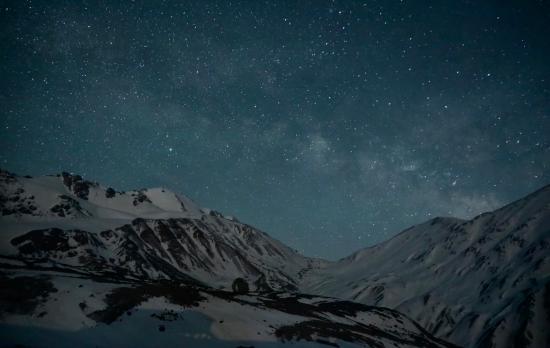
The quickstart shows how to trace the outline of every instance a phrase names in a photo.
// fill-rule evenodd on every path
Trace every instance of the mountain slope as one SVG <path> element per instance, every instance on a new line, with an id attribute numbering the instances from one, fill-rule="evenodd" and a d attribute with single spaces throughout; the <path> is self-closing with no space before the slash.
<path id="1" fill-rule="evenodd" d="M 0 170 L 0 288 L 26 289 L 25 283 L 39 285 L 22 313 L 10 311 L 10 300 L 0 304 L 4 334 L 9 333 L 17 323 L 33 327 L 45 325 L 38 318 L 46 316 L 56 330 L 62 328 L 66 319 L 79 324 L 73 330 L 96 330 L 110 304 L 110 293 L 101 290 L 104 285 L 113 290 L 130 286 L 141 290 L 131 296 L 144 300 L 122 305 L 140 310 L 143 302 L 167 297 L 157 284 L 182 285 L 211 299 L 193 308 L 208 317 L 220 299 L 229 302 L 216 313 L 237 313 L 246 305 L 254 313 L 234 320 L 237 326 L 246 327 L 256 314 L 271 316 L 274 309 L 278 314 L 260 326 L 269 331 L 268 340 L 306 340 L 338 345 L 422 346 L 415 336 L 443 346 L 433 335 L 465 347 L 550 347 L 550 335 L 545 329 L 550 323 L 550 186 L 491 213 L 486 213 L 468 221 L 451 218 L 437 218 L 408 229 L 384 243 L 357 252 L 337 262 L 307 258 L 253 227 L 209 209 L 200 208 L 190 199 L 161 188 L 119 192 L 71 174 L 33 178 L 22 177 Z M 380 318 L 371 316 L 372 321 L 363 322 L 342 308 L 350 307 L 368 312 L 372 307 L 358 307 L 355 302 L 397 310 L 419 323 L 429 334 L 418 327 L 413 332 L 403 327 L 407 317 L 391 318 L 391 324 L 399 333 L 394 336 L 381 326 Z M 51 296 L 68 278 L 89 283 L 88 297 L 103 298 L 75 314 L 74 304 L 80 301 L 65 291 L 60 296 Z M 250 300 L 254 305 L 236 300 L 226 292 L 235 278 L 245 278 L 255 292 Z M 116 312 L 116 322 L 123 321 L 126 329 L 151 324 L 150 319 L 135 322 Z M 52 317 L 44 313 L 56 303 L 70 304 L 71 311 Z M 313 305 L 296 321 L 283 326 L 297 310 L 304 310 L 302 303 Z M 264 303 L 271 296 L 284 305 L 275 309 Z M 297 292 L 314 294 L 321 297 L 288 294 Z M 166 308 L 157 306 L 153 308 L 159 316 Z M 227 331 L 221 338 L 230 338 L 233 333 Z M 214 327 L 209 321 L 196 319 L 206 325 Z M 250 335 L 243 342 L 255 342 Z M 100 331 L 111 338 L 119 336 Z M 8 298 L 17 292 L 7 291 Z M 295 296 L 291 303 L 284 299 Z"/>
<path id="2" fill-rule="evenodd" d="M 545 328 L 550 327 L 550 185 L 524 198 L 491 213 L 485 213 L 469 221 L 450 218 L 437 218 L 410 228 L 384 243 L 357 252 L 338 262 L 307 273 L 300 287 L 301 291 L 339 297 L 371 305 L 393 308 L 411 316 L 433 334 L 460 345 L 484 347 L 539 347 L 550 346 L 550 336 Z"/>
<path id="3" fill-rule="evenodd" d="M 201 209 L 189 199 L 164 189 L 148 189 L 126 192 L 118 192 L 83 179 L 79 176 L 66 173 L 56 176 L 33 178 L 19 177 L 6 172 L 0 172 L 0 211 L 2 215 L 2 242 L 0 246 L 0 254 L 12 258 L 22 258 L 36 265 L 48 266 L 54 263 L 59 267 L 78 267 L 79 272 L 100 273 L 115 273 L 134 279 L 191 279 L 215 287 L 228 287 L 235 278 L 242 277 L 265 288 L 296 290 L 298 271 L 311 264 L 321 262 L 304 257 L 255 228 L 211 210 Z"/>

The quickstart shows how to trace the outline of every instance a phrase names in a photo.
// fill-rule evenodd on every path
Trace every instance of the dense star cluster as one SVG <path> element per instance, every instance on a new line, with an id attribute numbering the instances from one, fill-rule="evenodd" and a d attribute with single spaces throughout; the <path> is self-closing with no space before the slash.
<path id="1" fill-rule="evenodd" d="M 204 205 L 251 223 L 306 254 L 334 259 L 397 234 L 401 229 L 435 216 L 470 217 L 509 202 L 550 182 L 550 5 L 543 1 L 398 1 L 145 1 L 111 2 L 68 1 L 2 1 L 0 8 L 0 167 L 21 174 L 38 175 L 66 170 L 120 189 L 161 186 L 183 193 Z"/>

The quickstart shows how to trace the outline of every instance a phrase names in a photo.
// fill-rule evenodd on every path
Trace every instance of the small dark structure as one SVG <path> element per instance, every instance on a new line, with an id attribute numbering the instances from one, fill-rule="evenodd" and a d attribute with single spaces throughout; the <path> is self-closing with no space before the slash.
<path id="1" fill-rule="evenodd" d="M 249 292 L 249 288 L 248 284 L 245 279 L 241 278 L 237 278 L 233 281 L 232 285 L 232 289 L 234 293 L 241 294 L 245 294 Z"/>

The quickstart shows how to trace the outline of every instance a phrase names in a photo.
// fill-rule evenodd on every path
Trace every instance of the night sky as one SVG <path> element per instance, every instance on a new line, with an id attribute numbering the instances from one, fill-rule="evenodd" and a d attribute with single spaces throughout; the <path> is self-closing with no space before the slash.
<path id="1" fill-rule="evenodd" d="M 307 255 L 335 259 L 391 237 L 404 228 L 437 216 L 469 217 L 498 207 L 550 183 L 550 1 L 242 1 L 200 1 L 0 1 L 0 167 L 21 174 L 39 175 L 70 171 L 120 190 L 160 186 L 185 194 L 199 203 L 256 226 Z"/>

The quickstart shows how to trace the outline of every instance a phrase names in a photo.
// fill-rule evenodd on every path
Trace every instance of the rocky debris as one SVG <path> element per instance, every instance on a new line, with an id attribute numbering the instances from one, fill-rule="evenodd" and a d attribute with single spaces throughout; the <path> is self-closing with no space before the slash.
<path id="1" fill-rule="evenodd" d="M 62 172 L 62 176 L 64 185 L 66 186 L 79 198 L 86 200 L 88 199 L 89 191 L 90 187 L 98 186 L 98 184 L 90 181 L 83 180 L 82 176 L 78 175 L 73 175 L 67 172 Z"/>
<path id="2" fill-rule="evenodd" d="M 152 202 L 146 195 L 143 191 L 145 190 L 141 190 L 136 193 L 131 195 L 134 196 L 133 205 L 136 206 L 141 204 L 145 202 L 152 203 Z"/>
<path id="3" fill-rule="evenodd" d="M 7 200 L 3 198 L 0 198 L 0 209 L 3 216 L 12 215 L 18 216 L 25 215 L 40 215 L 37 207 L 34 203 L 33 198 L 26 198 L 20 199 L 16 195 Z M 9 204 L 13 202 L 15 204 Z"/>
<path id="4" fill-rule="evenodd" d="M 69 196 L 65 195 L 59 195 L 61 202 L 53 206 L 50 211 L 54 213 L 60 217 L 65 217 L 74 216 L 72 217 L 81 216 L 89 216 L 91 215 L 88 211 L 81 207 L 80 203 L 76 200 Z"/>
<path id="5" fill-rule="evenodd" d="M 36 205 L 34 196 L 27 194 L 21 184 L 17 181 L 15 176 L 8 172 L 0 171 L 0 212 L 2 216 L 15 215 L 13 216 L 32 215 L 40 215 L 39 209 Z"/>

